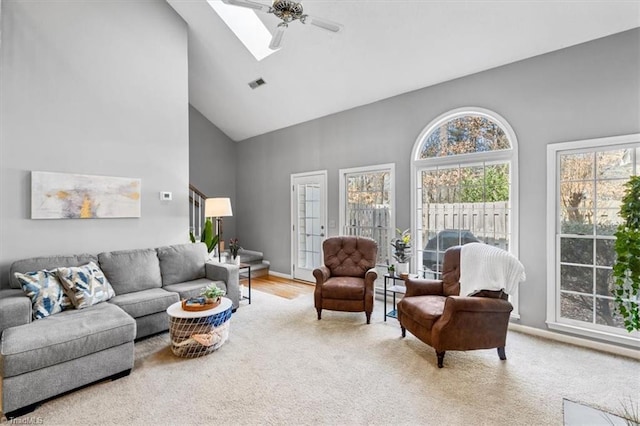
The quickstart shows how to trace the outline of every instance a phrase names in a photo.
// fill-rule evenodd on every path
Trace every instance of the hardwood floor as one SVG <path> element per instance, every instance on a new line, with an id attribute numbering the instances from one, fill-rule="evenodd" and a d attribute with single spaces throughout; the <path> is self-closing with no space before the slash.
<path id="1" fill-rule="evenodd" d="M 294 299 L 305 294 L 313 293 L 315 287 L 313 283 L 309 283 L 278 277 L 271 275 L 251 278 L 252 290 L 256 290 L 268 293 L 288 299 Z M 242 279 L 241 282 L 246 286 L 246 279 Z"/>

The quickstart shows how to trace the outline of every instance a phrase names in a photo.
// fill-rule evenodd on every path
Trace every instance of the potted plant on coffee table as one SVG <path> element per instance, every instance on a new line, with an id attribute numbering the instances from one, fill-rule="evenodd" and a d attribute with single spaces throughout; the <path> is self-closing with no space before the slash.
<path id="1" fill-rule="evenodd" d="M 221 298 L 227 293 L 218 287 L 214 284 L 210 284 L 209 286 L 205 287 L 201 293 L 206 299 L 205 304 L 212 304 L 216 306 L 221 302 Z"/>

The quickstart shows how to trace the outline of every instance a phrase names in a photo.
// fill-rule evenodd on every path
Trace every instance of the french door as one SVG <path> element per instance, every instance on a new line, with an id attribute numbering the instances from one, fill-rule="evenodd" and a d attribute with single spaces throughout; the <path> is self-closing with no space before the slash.
<path id="1" fill-rule="evenodd" d="M 314 283 L 313 270 L 323 264 L 322 247 L 322 242 L 325 238 L 327 225 L 327 171 L 319 171 L 315 172 L 291 174 L 291 184 L 292 192 L 291 201 L 292 259 L 292 278 Z"/>

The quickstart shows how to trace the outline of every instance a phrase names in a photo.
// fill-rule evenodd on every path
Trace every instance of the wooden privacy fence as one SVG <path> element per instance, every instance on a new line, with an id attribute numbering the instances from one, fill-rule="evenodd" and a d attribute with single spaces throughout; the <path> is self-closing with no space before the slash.
<path id="1" fill-rule="evenodd" d="M 487 203 L 474 203 L 426 204 L 422 214 L 422 230 L 460 229 L 469 230 L 479 239 L 490 244 L 506 247 L 507 238 L 510 233 L 509 219 L 510 209 L 508 202 L 491 202 Z"/>
<path id="2" fill-rule="evenodd" d="M 377 263 L 386 263 L 389 259 L 389 249 L 391 241 L 389 233 L 395 231 L 389 229 L 390 225 L 390 211 L 388 207 L 384 206 L 368 206 L 360 204 L 349 203 L 347 211 L 346 225 L 344 226 L 343 235 L 355 235 L 374 239 L 378 244 L 378 256 Z"/>

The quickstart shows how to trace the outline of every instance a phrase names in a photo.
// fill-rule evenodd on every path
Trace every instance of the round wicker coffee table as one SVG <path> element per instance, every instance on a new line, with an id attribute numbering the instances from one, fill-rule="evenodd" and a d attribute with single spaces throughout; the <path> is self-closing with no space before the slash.
<path id="1" fill-rule="evenodd" d="M 171 349 L 176 356 L 187 357 L 197 357 L 209 354 L 222 346 L 228 338 L 230 321 L 232 313 L 232 301 L 223 297 L 221 303 L 216 307 L 212 309 L 194 312 L 182 310 L 181 302 L 173 303 L 167 310 L 170 323 L 169 331 L 171 340 Z"/>

